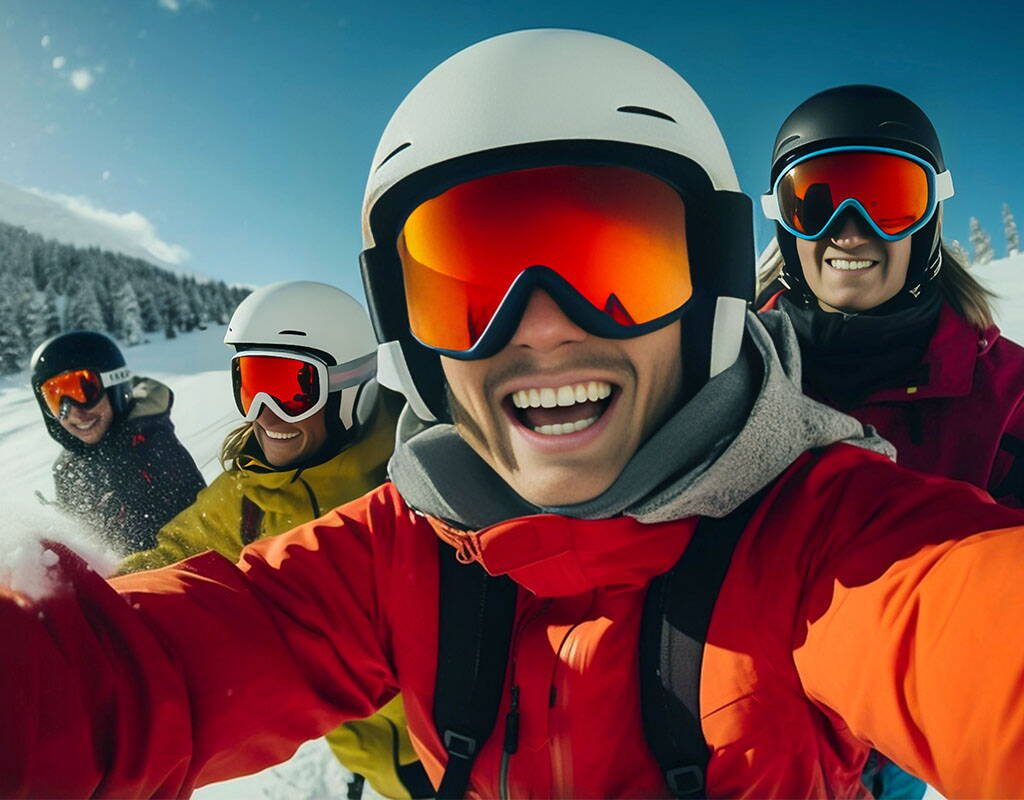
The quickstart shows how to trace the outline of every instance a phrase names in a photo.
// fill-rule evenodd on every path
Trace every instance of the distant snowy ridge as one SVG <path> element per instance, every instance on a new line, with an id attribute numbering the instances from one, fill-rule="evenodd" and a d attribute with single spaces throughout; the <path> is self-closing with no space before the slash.
<path id="1" fill-rule="evenodd" d="M 182 263 L 190 256 L 183 246 L 165 242 L 159 238 L 152 223 L 138 212 L 130 211 L 123 214 L 99 209 L 85 199 L 33 189 L 23 189 L 0 181 L 0 221 L 20 227 L 49 239 L 79 247 L 95 247 L 145 260 L 181 275 L 204 279 L 205 277 L 182 267 Z"/>

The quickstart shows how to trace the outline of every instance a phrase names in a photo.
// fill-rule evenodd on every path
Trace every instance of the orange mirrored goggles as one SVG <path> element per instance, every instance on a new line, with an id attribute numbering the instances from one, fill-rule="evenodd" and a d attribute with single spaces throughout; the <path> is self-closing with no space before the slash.
<path id="1" fill-rule="evenodd" d="M 376 354 L 372 353 L 341 365 L 329 366 L 319 359 L 304 353 L 262 350 L 246 350 L 233 355 L 231 365 L 231 375 L 236 406 L 247 422 L 255 421 L 265 405 L 282 420 L 289 422 L 299 422 L 312 416 L 325 406 L 329 393 L 370 380 L 376 372 Z"/>
<path id="2" fill-rule="evenodd" d="M 613 166 L 555 166 L 497 174 L 463 183 L 421 204 L 407 218 L 398 241 L 411 333 L 423 344 L 446 355 L 464 359 L 488 357 L 501 349 L 515 330 L 533 290 L 545 289 L 573 321 L 594 335 L 610 338 L 641 336 L 677 318 L 694 293 L 685 230 L 684 200 L 672 186 L 644 172 Z"/>
<path id="3" fill-rule="evenodd" d="M 128 368 L 120 368 L 105 373 L 101 373 L 91 369 L 80 369 L 63 372 L 44 381 L 39 387 L 38 391 L 52 417 L 63 418 L 62 407 L 66 401 L 88 409 L 100 400 L 105 388 L 123 382 L 132 376 Z"/>
<path id="4" fill-rule="evenodd" d="M 779 222 L 785 230 L 799 238 L 813 240 L 824 236 L 846 208 L 855 208 L 879 237 L 892 242 L 912 234 L 924 226 L 933 215 L 939 202 L 953 195 L 952 182 L 948 171 L 939 173 L 926 161 L 901 151 L 877 147 L 845 146 L 825 149 L 796 160 L 783 171 L 775 182 L 772 193 L 763 197 L 763 208 L 768 217 Z"/>

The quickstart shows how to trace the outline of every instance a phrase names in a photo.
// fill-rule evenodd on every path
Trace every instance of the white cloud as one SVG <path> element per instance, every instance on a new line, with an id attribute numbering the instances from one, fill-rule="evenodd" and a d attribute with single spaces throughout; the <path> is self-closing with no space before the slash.
<path id="1" fill-rule="evenodd" d="M 70 76 L 70 81 L 73 87 L 79 91 L 86 91 L 93 83 L 95 79 L 91 71 L 87 68 L 80 68 L 73 71 Z"/>
<path id="2" fill-rule="evenodd" d="M 119 213 L 97 207 L 87 198 L 47 192 L 29 187 L 27 191 L 39 196 L 56 202 L 74 214 L 92 222 L 107 228 L 127 242 L 141 248 L 154 257 L 166 263 L 178 266 L 192 256 L 187 249 L 180 245 L 168 243 L 159 238 L 155 226 L 143 215 L 135 211 Z"/>
<path id="3" fill-rule="evenodd" d="M 62 69 L 66 63 L 66 58 L 63 56 L 57 56 L 52 59 L 52 65 L 53 69 L 58 70 Z"/>
<path id="4" fill-rule="evenodd" d="M 180 10 L 181 4 L 179 0 L 158 0 L 159 6 L 169 11 L 176 12 Z"/>
<path id="5" fill-rule="evenodd" d="M 42 48 L 48 48 L 51 42 L 51 39 L 49 35 L 44 35 L 41 39 L 40 43 Z"/>

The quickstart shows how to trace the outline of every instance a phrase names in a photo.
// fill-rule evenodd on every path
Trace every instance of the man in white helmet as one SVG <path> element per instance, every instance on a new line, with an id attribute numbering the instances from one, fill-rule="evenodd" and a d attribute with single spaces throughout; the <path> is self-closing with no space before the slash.
<path id="1" fill-rule="evenodd" d="M 346 718 L 364 716 L 402 691 L 410 733 L 440 796 L 811 797 L 864 795 L 858 779 L 870 745 L 950 794 L 1007 795 L 1024 784 L 1024 723 L 1018 704 L 1024 661 L 1018 622 L 1024 611 L 1024 519 L 968 486 L 914 475 L 890 462 L 888 446 L 855 421 L 802 397 L 794 337 L 782 319 L 745 314 L 753 273 L 750 213 L 714 121 L 692 89 L 660 61 L 620 41 L 574 31 L 526 31 L 489 39 L 444 61 L 411 92 L 391 120 L 373 162 L 364 210 L 364 278 L 383 357 L 379 376 L 408 397 L 387 485 L 313 523 L 246 549 L 238 568 L 210 554 L 166 570 L 105 583 L 62 550 L 59 575 L 74 591 L 38 604 L 21 597 L 0 607 L 0 631 L 23 642 L 13 667 L 43 663 L 70 638 L 109 656 L 111 639 L 128 643 L 142 674 L 165 673 L 173 680 L 140 686 L 117 658 L 100 673 L 108 694 L 73 718 L 80 757 L 57 762 L 41 719 L 56 705 L 80 705 L 86 675 L 70 667 L 54 672 L 59 692 L 22 678 L 0 697 L 14 706 L 1 739 L 3 792 L 187 794 L 193 786 L 261 768 Z M 200 667 L 209 658 L 271 662 L 273 678 L 224 680 Z M 220 621 L 226 607 L 248 622 L 228 629 Z"/>

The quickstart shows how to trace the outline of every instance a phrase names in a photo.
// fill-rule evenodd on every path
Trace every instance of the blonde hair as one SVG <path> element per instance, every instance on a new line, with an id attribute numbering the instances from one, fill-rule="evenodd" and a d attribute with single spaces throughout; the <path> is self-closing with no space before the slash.
<path id="1" fill-rule="evenodd" d="M 998 296 L 978 281 L 943 242 L 941 246 L 942 265 L 937 278 L 939 291 L 944 301 L 975 328 L 982 331 L 994 325 L 992 301 Z M 760 255 L 757 262 L 756 298 L 760 296 L 773 282 L 781 277 L 784 260 L 776 239 L 774 238 Z"/>
<path id="2" fill-rule="evenodd" d="M 219 462 L 225 471 L 239 469 L 238 459 L 253 432 L 254 423 L 247 422 L 229 432 L 222 443 L 219 455 Z"/>

